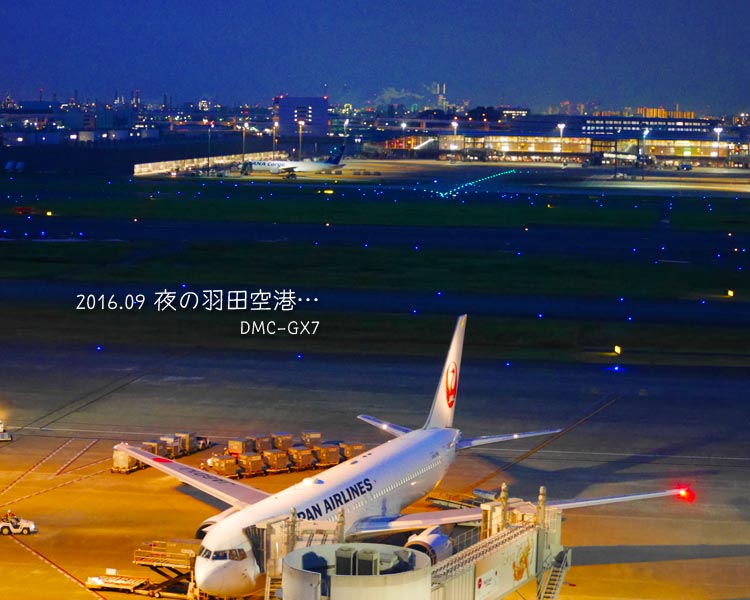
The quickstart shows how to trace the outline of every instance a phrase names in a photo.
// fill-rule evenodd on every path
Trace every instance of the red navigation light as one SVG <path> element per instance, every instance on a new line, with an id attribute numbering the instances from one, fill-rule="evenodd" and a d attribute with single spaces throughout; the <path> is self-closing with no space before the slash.
<path id="1" fill-rule="evenodd" d="M 687 486 L 678 486 L 677 496 L 679 499 L 689 503 L 695 502 L 696 495 L 694 491 Z"/>

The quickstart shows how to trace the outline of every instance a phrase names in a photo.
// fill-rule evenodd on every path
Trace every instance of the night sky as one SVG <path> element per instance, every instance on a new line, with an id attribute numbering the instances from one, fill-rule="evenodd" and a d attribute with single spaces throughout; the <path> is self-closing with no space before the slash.
<path id="1" fill-rule="evenodd" d="M 269 104 L 274 94 L 321 95 L 327 91 L 333 102 L 374 102 L 386 88 L 424 96 L 428 104 L 430 82 L 446 83 L 449 102 L 471 101 L 471 105 L 520 104 L 541 112 L 564 101 L 598 103 L 603 109 L 660 105 L 716 115 L 750 110 L 750 82 L 747 49 L 750 39 L 750 2 L 743 0 L 631 0 L 627 1 L 477 0 L 465 3 L 421 0 L 343 1 L 145 1 L 3 2 L 3 32 L 0 36 L 0 94 L 10 93 L 16 100 L 38 98 L 40 86 L 46 98 L 68 99 L 77 88 L 80 100 L 111 100 L 116 92 L 129 98 L 131 90 L 140 89 L 143 100 L 160 102 L 165 93 L 177 104 L 205 98 L 228 105 L 243 102 Z"/>

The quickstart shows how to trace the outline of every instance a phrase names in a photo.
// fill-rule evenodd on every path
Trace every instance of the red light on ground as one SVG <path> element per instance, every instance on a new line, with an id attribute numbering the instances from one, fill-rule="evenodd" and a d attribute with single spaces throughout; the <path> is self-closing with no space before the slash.
<path id="1" fill-rule="evenodd" d="M 686 502 L 691 503 L 695 501 L 696 496 L 695 492 L 688 487 L 682 487 L 678 488 L 677 497 L 682 500 Z"/>

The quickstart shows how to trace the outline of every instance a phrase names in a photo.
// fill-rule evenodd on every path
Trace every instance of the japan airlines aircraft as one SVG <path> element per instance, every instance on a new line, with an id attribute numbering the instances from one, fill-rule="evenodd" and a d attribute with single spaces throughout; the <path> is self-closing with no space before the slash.
<path id="1" fill-rule="evenodd" d="M 335 168 L 342 168 L 346 165 L 339 164 L 342 158 L 345 150 L 345 145 L 334 149 L 326 160 L 322 161 L 257 160 L 244 163 L 241 172 L 244 175 L 250 172 L 269 172 L 273 174 L 283 174 L 290 178 L 295 178 L 297 173 L 314 173 Z"/>
<path id="2" fill-rule="evenodd" d="M 348 539 L 359 538 L 370 534 L 393 531 L 422 530 L 428 546 L 431 534 L 437 545 L 442 541 L 429 531 L 441 525 L 477 520 L 482 509 L 459 509 L 401 515 L 400 511 L 432 490 L 442 479 L 460 449 L 521 438 L 558 433 L 559 429 L 468 438 L 452 426 L 457 392 L 466 319 L 465 315 L 459 317 L 427 421 L 421 429 L 413 430 L 361 414 L 360 419 L 394 436 L 391 440 L 278 493 L 269 494 L 246 485 L 122 444 L 115 447 L 143 462 L 170 474 L 178 479 L 231 505 L 230 509 L 204 522 L 200 527 L 206 533 L 195 563 L 195 581 L 200 590 L 214 596 L 231 597 L 248 595 L 254 588 L 254 581 L 260 572 L 246 528 L 265 520 L 288 515 L 293 507 L 299 519 L 335 521 L 342 510 Z M 611 498 L 550 502 L 546 506 L 572 507 L 675 494 L 670 491 Z"/>

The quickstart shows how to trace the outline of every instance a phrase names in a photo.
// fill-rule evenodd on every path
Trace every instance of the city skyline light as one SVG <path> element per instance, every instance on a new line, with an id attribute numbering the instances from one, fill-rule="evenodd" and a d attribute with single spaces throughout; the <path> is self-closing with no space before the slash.
<path id="1" fill-rule="evenodd" d="M 334 103 L 366 104 L 387 89 L 428 97 L 431 82 L 445 83 L 450 102 L 477 105 L 524 105 L 540 112 L 563 101 L 595 103 L 604 108 L 671 105 L 713 115 L 746 112 L 750 87 L 742 66 L 743 29 L 750 18 L 750 3 L 715 4 L 689 0 L 610 2 L 587 0 L 571 3 L 542 0 L 520 2 L 480 0 L 465 6 L 416 0 L 401 2 L 386 0 L 370 5 L 335 0 L 325 3 L 262 0 L 248 5 L 223 2 L 98 3 L 81 0 L 64 5 L 41 0 L 5 6 L 5 31 L 0 43 L 5 62 L 0 92 L 18 99 L 69 99 L 77 91 L 79 99 L 108 101 L 138 88 L 147 102 L 170 97 L 176 104 L 206 98 L 224 104 L 267 103 L 280 92 L 302 97 L 328 94 Z"/>

